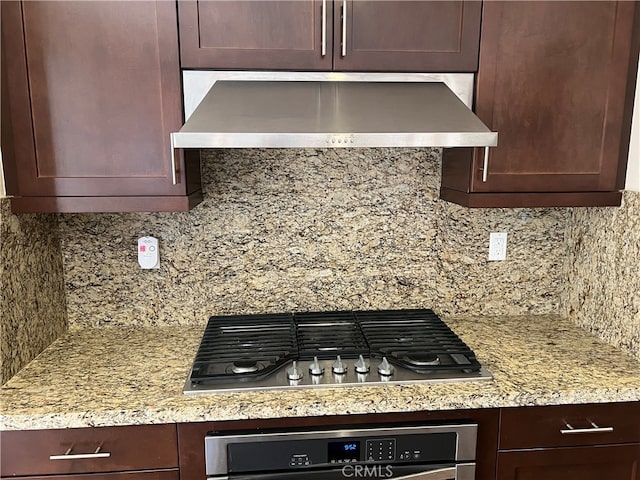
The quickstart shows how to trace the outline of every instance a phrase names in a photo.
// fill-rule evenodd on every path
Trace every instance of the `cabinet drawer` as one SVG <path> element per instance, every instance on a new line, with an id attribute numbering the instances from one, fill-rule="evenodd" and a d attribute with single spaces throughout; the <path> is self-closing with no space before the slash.
<path id="1" fill-rule="evenodd" d="M 10 431 L 2 432 L 2 448 L 0 452 L 1 477 L 15 476 L 105 472 L 167 468 L 174 468 L 178 466 L 176 427 L 172 425 L 146 425 L 140 426 L 108 427 L 52 430 L 22 431 Z"/>
<path id="2" fill-rule="evenodd" d="M 576 405 L 516 408 L 502 408 L 499 441 L 499 449 L 503 450 L 508 449 L 606 444 L 640 442 L 640 402 L 625 403 Z"/>
<path id="3" fill-rule="evenodd" d="M 37 476 L 21 477 L 21 480 L 179 480 L 179 472 L 176 468 L 175 470 L 132 471 L 131 472 L 105 473 L 64 475 L 44 476 Z"/>

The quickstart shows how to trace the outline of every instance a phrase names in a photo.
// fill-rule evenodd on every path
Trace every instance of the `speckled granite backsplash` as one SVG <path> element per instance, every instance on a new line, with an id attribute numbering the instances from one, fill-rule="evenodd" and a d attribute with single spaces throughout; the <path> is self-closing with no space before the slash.
<path id="1" fill-rule="evenodd" d="M 60 216 L 60 232 L 64 257 L 69 321 L 71 325 L 130 324 L 148 325 L 203 324 L 211 314 L 317 310 L 431 307 L 441 314 L 494 314 L 557 313 L 559 309 L 564 234 L 568 213 L 567 209 L 507 209 L 471 210 L 438 200 L 441 152 L 437 149 L 308 149 L 300 150 L 231 150 L 206 152 L 203 162 L 205 201 L 187 214 L 89 214 Z M 160 240 L 161 269 L 143 272 L 136 261 L 136 240 L 142 235 L 154 235 Z M 509 249 L 507 262 L 487 262 L 489 231 L 509 231 Z"/>
<path id="2" fill-rule="evenodd" d="M 56 229 L 56 217 L 52 215 L 13 215 L 10 210 L 9 199 L 0 197 L 0 385 L 7 380 L 42 351 L 54 340 L 66 330 L 65 298 L 60 245 Z"/>
<path id="3" fill-rule="evenodd" d="M 572 209 L 567 235 L 567 259 L 565 265 L 565 286 L 563 290 L 563 312 L 581 326 L 591 331 L 606 341 L 625 350 L 640 360 L 640 192 L 624 191 L 622 208 L 604 208 Z"/>

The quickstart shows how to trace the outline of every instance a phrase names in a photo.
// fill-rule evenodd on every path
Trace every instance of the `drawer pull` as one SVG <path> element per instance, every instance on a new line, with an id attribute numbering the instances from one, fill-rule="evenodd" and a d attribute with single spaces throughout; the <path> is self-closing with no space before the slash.
<path id="1" fill-rule="evenodd" d="M 575 434 L 598 433 L 607 433 L 615 431 L 613 427 L 600 427 L 592 421 L 589 420 L 587 421 L 593 426 L 589 428 L 575 428 L 567 422 L 564 421 L 566 428 L 560 430 L 561 434 Z"/>
<path id="2" fill-rule="evenodd" d="M 50 455 L 49 460 L 65 460 L 86 459 L 103 458 L 107 458 L 111 456 L 111 452 L 101 452 L 101 446 L 98 446 L 94 453 L 73 454 L 71 453 L 73 447 L 69 448 L 64 454 L 60 455 Z"/>

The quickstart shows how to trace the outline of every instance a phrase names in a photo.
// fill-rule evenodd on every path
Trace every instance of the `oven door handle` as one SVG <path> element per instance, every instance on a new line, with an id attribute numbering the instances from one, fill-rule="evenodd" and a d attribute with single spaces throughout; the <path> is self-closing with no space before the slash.
<path id="1" fill-rule="evenodd" d="M 209 476 L 207 480 L 280 480 L 289 479 L 291 480 L 300 478 L 316 480 L 337 479 L 350 479 L 365 478 L 367 472 L 355 472 L 355 465 L 346 465 L 347 468 L 354 468 L 345 474 L 344 469 L 319 470 L 307 471 L 271 473 L 259 473 L 237 474 L 226 476 Z M 438 466 L 430 470 L 417 471 L 419 467 L 413 466 L 413 473 L 400 473 L 400 476 L 395 476 L 395 471 L 391 472 L 383 468 L 382 476 L 379 475 L 374 478 L 381 478 L 385 477 L 391 480 L 475 480 L 475 463 L 466 463 L 453 466 Z M 400 465 L 394 465 L 398 468 L 402 469 L 405 467 Z"/>
<path id="2" fill-rule="evenodd" d="M 435 470 L 428 471 L 415 473 L 399 477 L 395 477 L 394 480 L 456 480 L 456 474 L 457 470 L 456 467 L 448 467 Z"/>

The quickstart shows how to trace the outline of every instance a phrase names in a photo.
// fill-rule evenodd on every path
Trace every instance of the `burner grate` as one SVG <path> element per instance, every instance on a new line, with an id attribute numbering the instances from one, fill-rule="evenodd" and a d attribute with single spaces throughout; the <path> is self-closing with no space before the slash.
<path id="1" fill-rule="evenodd" d="M 362 332 L 352 312 L 318 312 L 316 313 L 307 313 L 295 314 L 295 319 L 300 359 L 311 360 L 315 355 L 320 359 L 335 358 L 338 354 L 343 358 L 358 358 L 358 355 L 369 355 L 369 348 Z"/>
<path id="2" fill-rule="evenodd" d="M 192 382 L 221 381 L 228 379 L 232 381 L 245 381 L 267 376 L 297 355 L 297 342 L 292 315 L 288 314 L 269 315 L 210 317 L 192 368 L 191 378 Z M 235 373 L 242 373 L 241 377 Z"/>
<path id="3" fill-rule="evenodd" d="M 458 371 L 462 370 L 477 371 L 481 366 L 470 348 L 431 310 L 396 310 L 386 311 L 354 312 L 369 344 L 373 358 L 386 356 L 390 362 L 410 369 L 418 373 L 426 373 L 434 371 Z"/>

